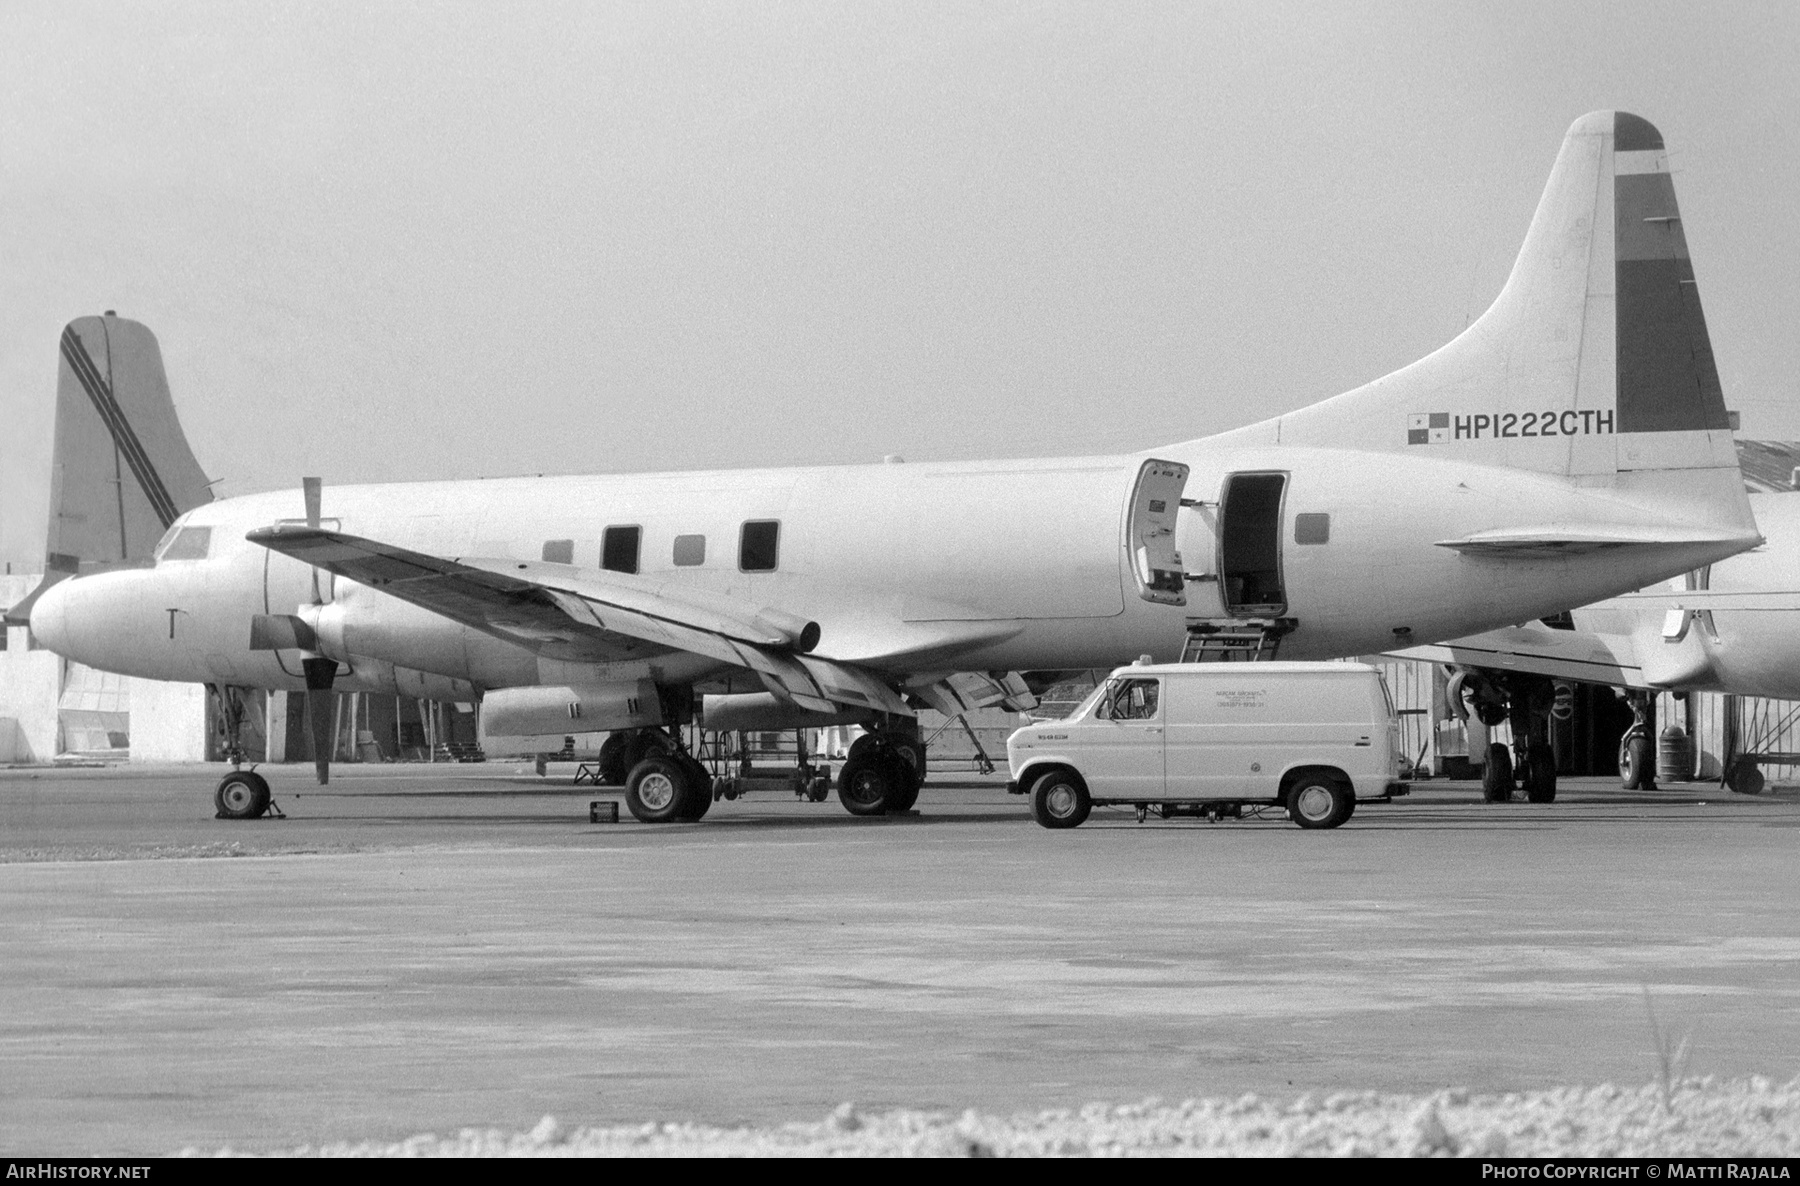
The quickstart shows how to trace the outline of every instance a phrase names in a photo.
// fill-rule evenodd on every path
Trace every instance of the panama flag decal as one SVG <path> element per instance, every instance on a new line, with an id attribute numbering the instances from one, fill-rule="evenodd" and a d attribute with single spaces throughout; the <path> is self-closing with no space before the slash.
<path id="1" fill-rule="evenodd" d="M 1408 445 L 1435 443 L 1443 443 L 1449 440 L 1450 418 L 1448 413 L 1413 413 L 1408 416 Z"/>

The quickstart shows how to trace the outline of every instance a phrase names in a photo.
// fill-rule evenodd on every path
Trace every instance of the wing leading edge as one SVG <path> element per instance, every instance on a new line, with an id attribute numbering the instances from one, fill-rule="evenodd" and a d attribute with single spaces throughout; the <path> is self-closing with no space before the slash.
<path id="1" fill-rule="evenodd" d="M 777 696 L 809 711 L 836 712 L 849 707 L 906 716 L 913 711 L 891 687 L 861 668 L 805 654 L 819 639 L 819 626 L 789 614 L 690 589 L 675 592 L 653 579 L 545 562 L 442 558 L 332 530 L 298 524 L 281 524 L 249 532 L 246 539 L 548 657 L 576 661 L 614 661 L 624 656 L 642 658 L 682 651 L 753 672 Z"/>

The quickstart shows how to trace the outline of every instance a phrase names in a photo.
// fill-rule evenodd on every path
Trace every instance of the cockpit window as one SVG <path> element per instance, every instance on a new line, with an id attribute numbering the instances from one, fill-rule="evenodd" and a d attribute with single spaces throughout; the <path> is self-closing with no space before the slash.
<path id="1" fill-rule="evenodd" d="M 211 527 L 182 527 L 165 544 L 157 557 L 158 562 L 178 560 L 204 560 L 209 555 Z"/>

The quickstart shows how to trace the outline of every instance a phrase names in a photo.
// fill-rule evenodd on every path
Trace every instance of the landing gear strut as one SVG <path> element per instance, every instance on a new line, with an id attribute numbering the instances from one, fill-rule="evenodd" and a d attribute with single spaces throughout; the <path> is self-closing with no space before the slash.
<path id="1" fill-rule="evenodd" d="M 1619 749 L 1619 768 L 1622 787 L 1628 789 L 1655 790 L 1654 699 L 1649 692 L 1629 691 L 1620 693 L 1633 713 L 1633 722 L 1621 738 Z"/>
<path id="2" fill-rule="evenodd" d="M 241 741 L 241 732 L 244 718 L 243 689 L 232 685 L 214 685 L 210 688 L 218 706 L 224 741 L 224 755 L 234 768 L 220 782 L 215 791 L 216 819 L 254 820 L 273 810 L 278 819 L 286 817 L 273 802 L 269 785 L 265 779 L 253 769 L 241 769 L 245 756 Z"/>

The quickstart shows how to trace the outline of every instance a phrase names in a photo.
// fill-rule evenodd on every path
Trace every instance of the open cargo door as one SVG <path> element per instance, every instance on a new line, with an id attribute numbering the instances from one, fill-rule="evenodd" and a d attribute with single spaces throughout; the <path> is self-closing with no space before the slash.
<path id="1" fill-rule="evenodd" d="M 1152 459 L 1142 465 L 1127 508 L 1125 545 L 1140 596 L 1149 601 L 1178 606 L 1186 605 L 1183 569 L 1176 536 L 1176 523 L 1189 470 L 1184 464 Z"/>

